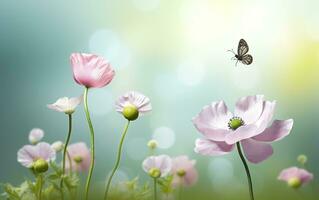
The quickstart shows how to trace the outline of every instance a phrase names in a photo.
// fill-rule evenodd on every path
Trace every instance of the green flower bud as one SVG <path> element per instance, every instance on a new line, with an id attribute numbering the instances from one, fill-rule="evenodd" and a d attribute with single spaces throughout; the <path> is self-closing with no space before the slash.
<path id="1" fill-rule="evenodd" d="M 156 149 L 158 144 L 156 140 L 150 140 L 147 144 L 148 147 L 152 150 Z"/>
<path id="2" fill-rule="evenodd" d="M 186 171 L 184 169 L 180 169 L 175 173 L 180 177 L 184 177 L 186 175 Z"/>
<path id="3" fill-rule="evenodd" d="M 129 106 L 125 106 L 122 113 L 125 118 L 130 121 L 133 121 L 137 119 L 139 115 L 139 112 L 137 108 L 133 105 L 127 105 Z"/>
<path id="4" fill-rule="evenodd" d="M 158 168 L 151 168 L 149 171 L 149 175 L 153 178 L 159 178 L 161 176 L 161 172 L 160 171 Z"/>
<path id="5" fill-rule="evenodd" d="M 288 180 L 288 186 L 289 186 L 296 189 L 300 187 L 302 184 L 301 180 L 299 178 L 295 177 L 291 178 Z"/>
<path id="6" fill-rule="evenodd" d="M 33 168 L 35 172 L 39 173 L 43 173 L 47 171 L 49 167 L 48 162 L 41 158 L 37 160 L 33 163 Z"/>
<path id="7" fill-rule="evenodd" d="M 305 165 L 308 159 L 306 155 L 301 154 L 301 156 L 300 154 L 297 158 L 297 160 L 300 164 Z"/>
<path id="8" fill-rule="evenodd" d="M 83 160 L 84 159 L 80 156 L 76 156 L 72 159 L 78 164 L 81 163 Z"/>

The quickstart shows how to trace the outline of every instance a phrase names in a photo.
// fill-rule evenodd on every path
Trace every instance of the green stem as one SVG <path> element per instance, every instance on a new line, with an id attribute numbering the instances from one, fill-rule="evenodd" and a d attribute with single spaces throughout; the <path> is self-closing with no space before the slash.
<path id="1" fill-rule="evenodd" d="M 179 180 L 180 181 L 179 185 L 179 189 L 178 194 L 179 192 L 178 196 L 178 199 L 181 200 L 182 198 L 183 183 L 183 179 L 181 176 Z"/>
<path id="2" fill-rule="evenodd" d="M 252 200 L 254 200 L 253 187 L 252 181 L 248 165 L 242 152 L 240 143 L 238 141 L 236 144 L 238 152 L 245 169 L 248 181 L 249 188 L 250 198 Z"/>
<path id="3" fill-rule="evenodd" d="M 62 175 L 60 183 L 61 193 L 62 200 L 64 199 L 63 190 L 63 184 L 65 173 L 65 167 L 67 152 L 67 147 L 69 143 L 71 137 L 72 127 L 72 114 L 68 114 L 69 124 L 68 133 L 65 144 L 64 145 L 63 155 L 62 170 Z"/>
<path id="4" fill-rule="evenodd" d="M 69 165 L 70 169 L 69 168 L 71 174 L 73 172 L 73 168 L 72 161 L 71 157 L 68 151 L 67 152 L 67 156 L 69 161 Z"/>
<path id="5" fill-rule="evenodd" d="M 38 175 L 39 181 L 39 185 L 40 183 L 39 187 L 38 200 L 41 200 L 42 198 L 42 194 L 43 180 L 42 174 L 40 174 Z"/>
<path id="6" fill-rule="evenodd" d="M 158 179 L 154 178 L 154 200 L 157 200 L 157 180 Z"/>
<path id="7" fill-rule="evenodd" d="M 88 92 L 89 88 L 86 87 L 84 93 L 84 107 L 86 115 L 86 118 L 89 126 L 90 132 L 91 151 L 91 160 L 88 177 L 87 178 L 85 188 L 85 199 L 88 200 L 88 199 L 90 184 L 94 168 L 95 156 L 95 148 L 94 133 L 94 129 L 92 124 L 88 107 L 88 100 L 87 102 L 88 96 Z"/>
<path id="8" fill-rule="evenodd" d="M 123 144 L 125 137 L 127 133 L 128 128 L 130 123 L 130 121 L 128 120 L 124 128 L 120 142 L 119 146 L 118 147 L 117 159 L 114 167 L 109 177 L 107 182 L 105 191 L 104 198 L 106 200 L 107 198 L 111 183 L 113 177 L 115 173 L 119 166 L 121 158 Z"/>

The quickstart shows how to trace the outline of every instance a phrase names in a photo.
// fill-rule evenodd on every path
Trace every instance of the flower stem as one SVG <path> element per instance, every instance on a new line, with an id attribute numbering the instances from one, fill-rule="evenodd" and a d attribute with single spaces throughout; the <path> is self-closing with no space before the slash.
<path id="1" fill-rule="evenodd" d="M 248 181 L 248 182 L 250 197 L 251 200 L 254 200 L 253 186 L 251 177 L 248 165 L 242 152 L 240 143 L 238 141 L 236 144 L 238 152 L 245 169 Z"/>
<path id="2" fill-rule="evenodd" d="M 110 187 L 112 179 L 115 173 L 119 166 L 121 158 L 122 150 L 123 143 L 130 123 L 130 121 L 128 120 L 124 128 L 120 142 L 119 146 L 118 147 L 117 159 L 114 167 L 107 181 L 104 197 L 105 200 L 107 199 L 108 194 Z"/>
<path id="3" fill-rule="evenodd" d="M 38 175 L 39 183 L 39 187 L 38 196 L 38 200 L 41 200 L 42 198 L 42 194 L 43 180 L 42 174 L 40 174 Z"/>
<path id="4" fill-rule="evenodd" d="M 87 102 L 88 96 L 88 92 L 89 88 L 86 87 L 84 93 L 84 109 L 86 114 L 86 118 L 89 126 L 90 132 L 91 151 L 91 161 L 88 176 L 86 181 L 85 190 L 85 199 L 88 200 L 90 184 L 94 168 L 95 156 L 95 148 L 94 133 L 94 129 L 92 124 L 88 107 L 88 100 Z"/>
<path id="5" fill-rule="evenodd" d="M 154 178 L 154 200 L 157 200 L 157 180 L 158 179 Z"/>
<path id="6" fill-rule="evenodd" d="M 63 155 L 62 168 L 62 177 L 60 182 L 61 194 L 62 200 L 64 199 L 63 190 L 63 184 L 65 172 L 65 167 L 67 152 L 67 147 L 69 143 L 71 137 L 72 127 L 72 115 L 70 114 L 68 114 L 69 124 L 68 134 L 66 140 L 65 144 L 64 145 Z M 69 167 L 71 167 L 70 165 Z"/>

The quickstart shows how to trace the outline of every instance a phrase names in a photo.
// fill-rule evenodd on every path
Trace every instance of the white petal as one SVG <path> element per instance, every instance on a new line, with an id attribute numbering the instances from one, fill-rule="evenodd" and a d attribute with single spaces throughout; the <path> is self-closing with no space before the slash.
<path id="1" fill-rule="evenodd" d="M 263 104 L 264 96 L 262 95 L 258 95 L 254 96 L 250 96 L 244 97 L 238 100 L 236 104 L 234 115 L 243 119 L 245 123 L 245 124 L 249 124 L 253 123 L 258 120 L 263 110 Z"/>

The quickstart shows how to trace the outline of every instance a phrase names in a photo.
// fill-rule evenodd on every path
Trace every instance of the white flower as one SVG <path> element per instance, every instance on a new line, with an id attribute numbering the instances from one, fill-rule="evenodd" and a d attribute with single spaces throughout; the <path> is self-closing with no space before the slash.
<path id="1" fill-rule="evenodd" d="M 116 102 L 116 111 L 122 113 L 125 118 L 131 121 L 135 120 L 138 118 L 139 114 L 143 114 L 152 110 L 152 105 L 151 107 L 150 99 L 144 95 L 138 92 L 132 91 L 130 91 L 119 98 Z"/>
<path id="2" fill-rule="evenodd" d="M 44 132 L 43 130 L 38 128 L 35 128 L 31 130 L 29 134 L 29 142 L 34 145 L 41 141 L 44 136 Z"/>
<path id="3" fill-rule="evenodd" d="M 52 142 L 51 147 L 57 152 L 58 152 L 62 151 L 64 147 L 64 143 L 61 141 L 57 141 L 53 143 Z"/>
<path id="4" fill-rule="evenodd" d="M 47 105 L 48 108 L 56 111 L 65 113 L 66 114 L 71 114 L 75 112 L 75 108 L 82 102 L 83 97 L 82 95 L 78 97 L 67 98 L 69 97 L 63 97 L 58 99 L 55 103 Z"/>
<path id="5" fill-rule="evenodd" d="M 28 168 L 29 168 L 33 167 L 34 163 L 35 163 L 39 160 L 43 160 L 47 162 L 54 161 L 56 157 L 56 153 L 55 152 L 50 145 L 50 144 L 43 142 L 41 142 L 35 145 L 26 145 L 21 148 L 18 152 L 17 155 L 17 159 L 19 163 Z"/>
<path id="6" fill-rule="evenodd" d="M 143 162 L 142 166 L 145 172 L 149 174 L 151 177 L 155 178 L 164 177 L 168 175 L 171 171 L 172 167 L 172 160 L 169 156 L 165 155 L 161 155 L 157 156 L 151 156 L 145 159 Z"/>

